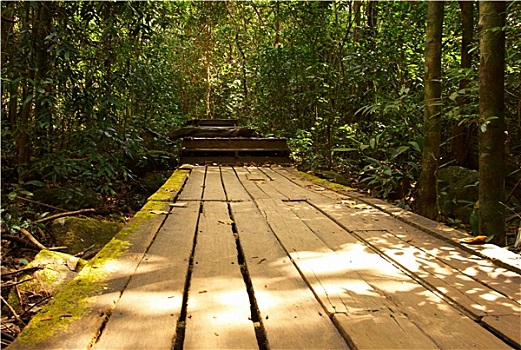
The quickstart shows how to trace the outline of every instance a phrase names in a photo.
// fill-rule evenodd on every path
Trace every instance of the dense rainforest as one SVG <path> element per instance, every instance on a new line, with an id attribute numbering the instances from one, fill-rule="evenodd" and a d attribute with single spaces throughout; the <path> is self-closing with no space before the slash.
<path id="1" fill-rule="evenodd" d="M 483 235 L 496 244 L 512 248 L 521 217 L 521 7 L 519 2 L 322 1 L 180 2 L 93 2 L 1 1 L 1 95 L 2 245 L 25 257 L 24 250 L 35 250 L 28 237 L 53 245 L 46 219 L 57 213 L 95 208 L 95 214 L 117 219 L 131 216 L 154 190 L 154 181 L 161 183 L 178 164 L 178 144 L 167 137 L 191 118 L 235 118 L 264 136 L 287 137 L 296 166 L 327 178 L 343 179 L 349 185 L 423 214 Z M 460 189 L 474 194 L 467 198 L 447 197 L 440 178 L 443 170 L 450 169 L 449 180 L 460 179 L 462 171 L 480 173 Z M 452 205 L 466 208 L 463 219 L 443 209 Z"/>

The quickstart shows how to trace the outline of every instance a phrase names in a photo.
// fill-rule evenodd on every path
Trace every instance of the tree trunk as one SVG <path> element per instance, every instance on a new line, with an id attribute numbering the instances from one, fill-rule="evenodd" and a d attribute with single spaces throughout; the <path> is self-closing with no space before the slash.
<path id="1" fill-rule="evenodd" d="M 367 25 L 371 36 L 375 34 L 377 17 L 377 8 L 376 6 L 377 4 L 375 0 L 369 0 L 367 6 Z"/>
<path id="2" fill-rule="evenodd" d="M 505 177 L 505 124 L 504 115 L 505 111 L 504 100 L 505 35 L 504 29 L 505 23 L 505 2 L 485 1 L 480 4 L 480 17 L 479 21 L 480 33 L 480 68 L 479 87 L 480 109 L 479 154 L 479 172 L 480 176 L 479 189 L 479 214 L 480 234 L 489 236 L 494 235 L 493 243 L 502 246 L 506 244 L 504 209 Z"/>
<path id="3" fill-rule="evenodd" d="M 472 63 L 472 56 L 469 50 L 470 50 L 473 38 L 474 23 L 473 16 L 473 3 L 469 1 L 460 1 L 461 16 L 462 22 L 462 34 L 461 57 L 461 68 L 470 68 Z M 453 156 L 459 166 L 469 167 L 469 158 L 470 154 L 469 147 L 471 135 L 469 128 L 469 125 L 462 124 L 456 119 L 452 128 L 452 143 L 451 148 Z M 461 111 L 463 110 L 469 101 L 468 96 L 461 96 L 457 101 Z M 468 86 L 469 81 L 465 79 L 460 81 L 459 85 L 459 89 L 462 90 Z"/>
<path id="4" fill-rule="evenodd" d="M 20 110 L 16 115 L 16 119 L 14 132 L 16 149 L 18 165 L 17 170 L 19 183 L 22 183 L 27 175 L 28 167 L 31 155 L 31 148 L 30 141 L 32 112 L 33 108 L 34 92 L 33 85 L 28 83 L 22 87 L 21 104 Z M 31 23 L 34 18 L 34 14 L 29 4 L 25 5 L 26 11 L 22 25 L 23 29 L 29 31 L 29 23 Z M 35 76 L 35 70 L 30 67 L 26 67 L 26 71 L 25 73 L 28 81 L 34 80 Z M 29 58 L 30 63 L 33 58 L 33 54 L 32 53 Z"/>
<path id="5" fill-rule="evenodd" d="M 416 201 L 416 211 L 423 216 L 433 219 L 437 219 L 438 215 L 437 194 L 437 180 L 438 162 L 440 154 L 440 137 L 441 128 L 440 124 L 441 100 L 441 46 L 444 2 L 435 1 L 428 2 L 425 54 L 425 100 L 424 123 L 424 134 L 425 142 L 422 157 L 422 168 L 418 184 L 418 195 Z"/>
<path id="6" fill-rule="evenodd" d="M 35 76 L 35 81 L 37 88 L 34 94 L 34 116 L 37 123 L 35 124 L 49 125 L 48 129 L 52 131 L 52 124 L 51 107 L 42 99 L 49 94 L 52 88 L 50 84 L 44 80 L 49 77 L 50 65 L 49 47 L 46 43 L 46 38 L 51 32 L 52 17 L 52 12 L 49 7 L 53 5 L 53 2 L 41 1 L 38 4 L 38 9 L 35 16 L 34 27 L 34 50 Z M 34 156 L 38 156 L 42 146 L 40 143 L 48 137 L 48 131 L 43 128 L 39 128 L 35 130 L 36 138 L 39 142 L 33 141 L 33 149 L 35 152 Z M 51 149 L 46 150 L 51 152 Z"/>
<path id="7" fill-rule="evenodd" d="M 353 42 L 358 42 L 359 40 L 359 35 L 358 31 L 360 26 L 361 19 L 361 15 L 360 10 L 362 2 L 360 1 L 354 1 L 353 3 L 354 21 L 355 25 L 352 27 L 354 27 L 353 32 Z"/>
<path id="8" fill-rule="evenodd" d="M 281 25 L 279 17 L 280 13 L 280 5 L 278 1 L 275 4 L 275 37 L 274 46 L 275 48 L 279 48 L 281 43 L 280 33 L 281 29 Z"/>

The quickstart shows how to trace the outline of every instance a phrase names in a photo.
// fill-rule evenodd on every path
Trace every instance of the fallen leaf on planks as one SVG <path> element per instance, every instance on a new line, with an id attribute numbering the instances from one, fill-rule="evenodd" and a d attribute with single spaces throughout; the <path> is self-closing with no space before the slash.
<path id="1" fill-rule="evenodd" d="M 185 202 L 177 202 L 175 203 L 169 203 L 169 206 L 172 207 L 187 207 L 187 203 Z"/>
<path id="2" fill-rule="evenodd" d="M 478 236 L 464 239 L 460 241 L 460 243 L 473 244 L 481 244 L 486 243 L 488 237 L 483 235 Z"/>
<path id="3" fill-rule="evenodd" d="M 222 224 L 230 225 L 234 222 L 233 221 L 228 219 L 229 220 L 218 220 L 218 222 Z"/>
<path id="4" fill-rule="evenodd" d="M 170 213 L 168 211 L 160 210 L 151 210 L 150 213 L 153 214 L 161 215 L 162 214 L 166 215 Z"/>

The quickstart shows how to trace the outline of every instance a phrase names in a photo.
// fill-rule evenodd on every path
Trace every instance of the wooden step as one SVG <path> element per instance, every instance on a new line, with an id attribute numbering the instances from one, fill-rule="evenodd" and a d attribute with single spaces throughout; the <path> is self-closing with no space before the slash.
<path id="1" fill-rule="evenodd" d="M 202 164 L 216 163 L 223 164 L 252 163 L 259 164 L 268 163 L 287 164 L 291 163 L 289 156 L 289 151 L 286 140 L 282 138 L 184 138 L 182 144 L 181 159 L 181 163 Z"/>
<path id="2" fill-rule="evenodd" d="M 233 127 L 238 125 L 238 119 L 191 119 L 193 120 L 189 120 L 184 124 L 188 125 L 199 126 L 218 126 Z"/>

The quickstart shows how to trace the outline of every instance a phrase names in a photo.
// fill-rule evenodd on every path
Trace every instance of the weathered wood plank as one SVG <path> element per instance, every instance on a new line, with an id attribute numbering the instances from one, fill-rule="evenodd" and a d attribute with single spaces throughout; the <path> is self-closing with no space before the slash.
<path id="1" fill-rule="evenodd" d="M 399 239 L 425 252 L 472 279 L 477 280 L 496 291 L 513 299 L 519 304 L 521 304 L 521 276 L 514 272 L 498 266 L 492 262 L 470 252 L 459 248 L 458 245 L 451 244 L 445 240 L 440 239 L 398 220 L 390 216 L 386 217 L 381 217 L 379 223 Z"/>
<path id="2" fill-rule="evenodd" d="M 316 210 L 303 202 L 296 202 L 290 204 L 295 212 L 325 244 L 333 248 L 338 256 L 342 259 L 345 270 L 356 271 L 360 280 L 371 286 L 373 291 L 384 298 L 382 304 L 395 311 L 391 315 L 398 324 L 404 325 L 404 315 L 418 327 L 441 348 L 460 347 L 467 342 L 471 346 L 479 347 L 503 348 L 507 345 L 469 318 L 461 314 L 435 294 L 413 280 L 373 251 L 364 246 L 354 237 L 348 234 L 338 225 Z M 379 231 L 368 231 L 367 234 L 379 234 Z M 457 332 L 459 338 L 456 341 L 452 335 Z M 407 334 L 415 334 L 410 329 Z M 360 331 L 356 327 L 351 331 Z M 404 246 L 403 251 L 408 252 Z M 447 331 L 452 328 L 452 332 Z"/>
<path id="3" fill-rule="evenodd" d="M 304 281 L 271 231 L 265 220 L 253 202 L 231 203 L 232 211 L 245 257 L 246 263 L 257 303 L 268 339 L 270 347 L 274 349 L 316 349 L 320 348 L 329 349 L 340 349 L 347 348 L 344 341 L 322 307 L 315 298 L 312 292 Z"/>
<path id="4" fill-rule="evenodd" d="M 360 314 L 335 314 L 333 317 L 339 328 L 348 340 L 349 344 L 352 349 L 439 349 L 439 347 L 432 341 L 415 325 L 405 315 L 384 313 L 376 311 L 374 312 L 367 312 Z"/>
<path id="5" fill-rule="evenodd" d="M 206 171 L 205 186 L 203 196 L 203 200 L 209 200 L 226 201 L 226 194 L 225 194 L 221 179 L 220 168 L 217 166 L 207 166 Z"/>
<path id="6" fill-rule="evenodd" d="M 497 330 L 501 334 L 509 334 L 508 338 L 511 342 L 511 344 L 515 344 L 517 349 L 521 348 L 521 317 L 519 313 L 514 314 L 506 315 L 488 315 L 482 318 L 481 322 L 491 328 Z"/>
<path id="7" fill-rule="evenodd" d="M 205 175 L 206 170 L 204 166 L 195 166 L 192 170 L 188 178 L 182 191 L 179 195 L 178 200 L 181 201 L 197 200 L 201 200 L 204 187 Z"/>
<path id="8" fill-rule="evenodd" d="M 186 138 L 183 142 L 183 148 L 187 150 L 196 150 L 201 149 L 218 150 L 225 149 L 236 150 L 243 149 L 247 150 L 256 149 L 260 149 L 268 151 L 275 150 L 281 150 L 288 151 L 286 139 L 258 138 L 237 138 L 233 137 L 229 138 L 225 137 L 212 138 L 198 137 L 194 138 Z M 205 129 L 202 132 L 244 132 L 244 129 L 227 128 Z M 190 129 L 190 131 L 195 132 L 198 130 Z"/>
<path id="9" fill-rule="evenodd" d="M 384 254 L 401 265 L 410 272 L 438 290 L 437 291 L 456 303 L 471 314 L 477 319 L 485 316 L 521 314 L 521 308 L 518 303 L 491 289 L 487 286 L 474 280 L 455 269 L 423 251 L 399 239 L 387 231 L 377 232 L 356 232 Z M 489 324 L 496 326 L 497 333 L 501 333 L 506 337 L 521 344 L 519 337 L 519 332 L 521 328 L 521 317 L 515 323 L 507 319 L 498 319 Z"/>
<path id="10" fill-rule="evenodd" d="M 197 240 L 194 257 L 194 263 L 188 299 L 186 329 L 184 344 L 184 349 L 245 349 L 258 348 L 253 324 L 251 320 L 250 304 L 248 295 L 238 262 L 238 255 L 234 236 L 231 227 L 227 204 L 222 202 L 204 202 L 203 211 L 200 217 Z"/>
<path id="11" fill-rule="evenodd" d="M 177 322 L 182 308 L 183 293 L 199 212 L 200 202 L 188 202 L 185 207 L 175 207 L 160 230 L 155 240 L 134 274 L 116 306 L 98 342 L 93 349 L 143 349 L 150 348 L 153 343 L 154 349 L 171 349 L 175 335 Z"/>
<path id="12" fill-rule="evenodd" d="M 233 167 L 241 184 L 246 190 L 253 198 L 269 198 L 269 196 L 257 186 L 256 182 L 265 181 L 269 180 L 265 177 L 253 177 L 250 173 L 246 167 Z"/>
<path id="13" fill-rule="evenodd" d="M 362 281 L 361 285 L 353 283 L 349 287 L 345 280 L 356 281 L 360 279 L 356 271 L 346 275 L 345 263 L 318 237 L 280 201 L 262 199 L 257 201 L 259 208 L 273 231 L 287 252 L 295 262 L 300 271 L 305 275 L 308 282 L 330 315 L 338 312 L 345 313 L 368 310 L 379 309 L 381 305 L 379 298 L 375 298 L 371 287 Z M 336 275 L 341 274 L 341 279 Z"/>
<path id="14" fill-rule="evenodd" d="M 474 300 L 473 295 L 477 298 L 480 290 L 494 300 L 504 300 L 500 294 L 488 287 L 492 281 L 482 272 L 479 280 L 484 280 L 480 287 L 471 281 L 478 279 L 477 271 L 482 263 L 490 269 L 494 267 L 491 263 L 475 257 L 473 262 L 472 255 L 426 233 L 410 227 L 406 224 L 399 221 L 382 212 L 376 213 L 372 210 L 364 210 L 364 219 L 373 218 L 374 226 L 361 225 L 358 230 L 355 225 L 360 225 L 357 221 L 353 222 L 352 218 L 346 215 L 345 211 L 339 206 L 327 205 L 327 201 L 317 206 L 345 227 L 349 229 L 360 233 L 370 239 L 377 235 L 377 231 L 382 231 L 386 228 L 396 235 L 394 243 L 396 258 L 403 260 L 408 258 L 403 255 L 405 250 L 416 249 L 415 254 L 410 254 L 406 256 L 423 256 L 422 260 L 429 259 L 433 264 L 439 259 L 443 261 L 438 268 L 432 268 L 433 274 L 448 269 L 454 274 L 459 274 L 458 281 L 444 281 L 438 278 L 427 282 L 444 289 L 452 290 L 454 294 L 444 293 L 450 298 L 458 302 L 470 312 L 482 317 L 482 310 L 487 309 L 482 304 L 487 300 Z M 504 286 L 496 280 L 495 284 L 499 291 L 511 297 L 519 295 L 519 284 L 520 276 L 510 271 L 503 278 Z M 518 310 L 519 304 L 505 299 L 505 304 L 500 302 L 496 305 L 509 305 L 503 312 L 509 313 L 514 309 Z M 465 295 L 461 289 L 455 286 L 461 286 L 464 280 L 472 284 L 469 288 L 469 295 Z M 466 274 L 452 265 L 459 266 L 468 270 Z M 423 252 L 427 249 L 433 253 Z M 444 288 L 443 284 L 449 285 Z M 364 229 L 368 232 L 363 233 Z"/>
<path id="15" fill-rule="evenodd" d="M 267 200 L 258 200 L 259 207 L 265 215 L 270 226 L 312 288 L 319 299 L 333 317 L 339 314 L 350 315 L 349 319 L 341 316 L 337 320 L 338 325 L 354 344 L 362 344 L 369 347 L 436 348 L 435 344 L 399 310 L 393 309 L 394 305 L 381 295 L 361 277 L 359 271 L 350 267 L 353 252 L 363 253 L 364 245 L 358 244 L 349 247 L 353 250 L 343 255 L 337 254 L 326 244 L 286 206 L 281 201 Z M 356 332 L 358 323 L 363 322 L 376 314 L 382 315 L 377 323 L 372 323 L 374 327 L 363 332 Z M 391 339 L 383 339 L 378 336 L 381 324 L 385 324 L 386 330 L 391 334 L 404 335 L 399 341 Z M 405 324 L 409 325 L 405 328 L 416 329 L 406 335 L 403 329 Z M 372 254 L 371 264 L 379 258 L 376 254 Z M 365 322 L 364 327 L 370 327 L 371 323 Z M 367 333 L 374 334 L 372 338 L 367 338 Z M 368 257 L 371 253 L 366 253 L 359 256 Z M 392 266 L 388 264 L 387 269 Z M 351 324 L 351 328 L 346 327 Z"/>
<path id="16" fill-rule="evenodd" d="M 351 220 L 344 220 L 343 225 L 353 230 L 389 230 L 392 226 L 392 233 L 404 240 L 409 241 L 422 249 L 472 278 L 481 281 L 499 292 L 508 296 L 521 303 L 521 276 L 517 273 L 498 266 L 489 260 L 482 258 L 483 254 L 478 255 L 473 253 L 473 250 L 480 251 L 480 247 L 466 246 L 459 250 L 459 245 L 449 243 L 449 238 L 456 240 L 466 237 L 455 230 L 435 222 L 431 222 L 426 226 L 430 230 L 436 230 L 438 235 L 447 235 L 447 240 L 441 240 L 431 234 L 414 227 L 389 215 L 403 215 L 404 210 L 388 203 L 353 191 L 346 192 L 348 198 L 342 200 L 342 204 L 353 209 L 363 209 L 363 214 L 371 213 L 370 220 L 362 219 L 362 223 Z M 277 171 L 304 185 L 308 181 L 301 179 L 286 168 L 276 167 Z M 329 213 L 339 212 L 337 217 L 345 217 L 346 211 L 341 209 L 339 205 L 330 204 L 328 208 Z M 384 211 L 379 211 L 369 206 L 365 202 L 370 203 Z M 421 218 L 420 222 L 424 223 L 427 219 Z M 507 260 L 510 264 L 513 259 Z M 410 213 L 416 218 L 416 214 Z M 504 253 L 510 255 L 510 251 Z"/>
<path id="17" fill-rule="evenodd" d="M 310 191 L 301 187 L 290 181 L 285 177 L 271 169 L 272 168 L 264 167 L 259 169 L 273 181 L 268 182 L 267 185 L 271 186 L 277 191 L 281 193 L 289 199 L 287 200 L 305 200 L 309 198 L 314 195 Z"/>
<path id="18" fill-rule="evenodd" d="M 244 188 L 237 177 L 233 168 L 231 167 L 221 167 L 221 173 L 223 184 L 226 194 L 228 201 L 247 201 L 252 200 L 248 193 Z"/>
<path id="19" fill-rule="evenodd" d="M 347 197 L 318 184 L 317 184 L 312 181 L 305 179 L 301 176 L 297 174 L 295 169 L 290 167 L 273 167 L 272 170 L 290 181 L 306 190 L 311 192 L 309 199 L 313 199 L 325 197 L 330 199 L 337 200 L 343 199 L 347 198 Z"/>
<path id="20" fill-rule="evenodd" d="M 521 275 L 521 256 L 512 252 L 492 244 L 474 245 L 463 245 L 459 244 L 460 239 L 468 238 L 467 234 L 443 224 L 426 218 L 414 213 L 395 206 L 380 199 L 374 198 L 367 195 L 353 191 L 343 192 L 346 196 L 366 202 L 376 207 L 402 222 L 415 227 L 431 235 L 444 240 L 471 254 L 473 254 L 485 260 L 489 259 L 497 266 L 501 267 Z M 299 179 L 291 170 L 288 171 L 294 179 Z"/>
<path id="21" fill-rule="evenodd" d="M 270 177 L 266 176 L 259 168 L 255 167 L 247 167 L 250 174 L 245 177 L 256 185 L 266 194 L 267 198 L 286 200 L 289 198 L 286 196 L 271 185 L 273 181 Z"/>
<path id="22" fill-rule="evenodd" d="M 302 188 L 304 195 L 309 202 L 326 212 L 335 212 L 340 210 L 346 218 L 350 218 L 346 227 L 351 230 L 379 230 L 383 227 L 378 223 L 381 216 L 386 214 L 364 203 L 345 196 L 317 185 L 296 175 L 292 172 L 283 167 L 276 167 L 270 169 L 280 176 L 279 180 L 284 182 L 284 186 L 280 187 L 283 192 L 287 189 L 291 188 L 291 183 L 296 186 Z"/>

